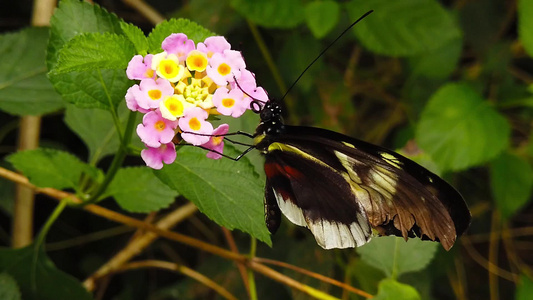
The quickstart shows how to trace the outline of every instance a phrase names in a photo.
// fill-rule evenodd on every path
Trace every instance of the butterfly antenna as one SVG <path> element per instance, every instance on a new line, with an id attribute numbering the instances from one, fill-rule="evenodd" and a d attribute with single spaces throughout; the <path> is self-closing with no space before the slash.
<path id="1" fill-rule="evenodd" d="M 301 78 L 312 65 L 320 58 L 324 55 L 327 50 L 332 46 L 347 32 L 360 21 L 373 12 L 373 10 L 370 10 L 363 15 L 349 26 L 333 41 L 309 64 L 299 76 L 292 84 L 287 90 L 281 99 L 284 99 L 287 95 Z"/>

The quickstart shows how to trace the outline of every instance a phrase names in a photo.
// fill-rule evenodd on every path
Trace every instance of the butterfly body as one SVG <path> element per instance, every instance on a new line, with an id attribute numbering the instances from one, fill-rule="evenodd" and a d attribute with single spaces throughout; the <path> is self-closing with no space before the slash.
<path id="1" fill-rule="evenodd" d="M 309 228 L 320 246 L 326 249 L 356 247 L 364 244 L 376 235 L 397 235 L 405 238 L 416 237 L 440 242 L 447 251 L 452 247 L 457 237 L 465 231 L 470 221 L 470 213 L 461 195 L 450 185 L 436 175 L 410 160 L 392 151 L 332 131 L 311 127 L 284 125 L 281 116 L 281 108 L 277 102 L 268 100 L 260 112 L 261 121 L 254 136 L 254 146 L 265 155 L 265 171 L 267 179 L 265 190 L 265 211 L 267 227 L 273 234 L 279 226 L 282 212 L 293 224 Z"/>

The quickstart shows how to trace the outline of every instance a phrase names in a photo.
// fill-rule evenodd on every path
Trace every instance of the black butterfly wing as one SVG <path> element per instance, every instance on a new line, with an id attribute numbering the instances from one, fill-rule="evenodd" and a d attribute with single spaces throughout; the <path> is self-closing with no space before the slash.
<path id="1" fill-rule="evenodd" d="M 442 179 L 414 162 L 392 151 L 333 132 L 317 128 L 286 126 L 283 133 L 270 138 L 266 159 L 265 169 L 269 182 L 266 188 L 271 188 L 281 210 L 290 220 L 299 225 L 307 225 L 318 240 L 323 239 L 327 248 L 346 248 L 342 239 L 346 238 L 346 232 L 339 232 L 340 236 L 336 236 L 333 227 L 355 223 L 364 231 L 367 241 L 365 222 L 380 235 L 397 235 L 405 238 L 417 236 L 422 238 L 441 242 L 444 248 L 448 250 L 452 247 L 457 236 L 463 233 L 470 223 L 470 212 L 460 194 Z M 317 236 L 312 227 L 322 223 L 322 228 L 330 229 L 328 233 L 324 232 L 325 237 Z M 304 224 L 298 213 L 301 204 L 307 204 L 302 209 Z M 295 206 L 284 207 L 289 202 Z"/>
<path id="2" fill-rule="evenodd" d="M 336 172 L 328 166 L 302 153 L 297 153 L 289 151 L 273 151 L 266 154 L 265 169 L 267 177 L 265 196 L 265 207 L 267 226 L 271 232 L 275 231 L 279 225 L 279 213 L 275 214 L 278 208 L 287 218 L 296 225 L 308 227 L 315 237 L 317 243 L 325 249 L 354 247 L 362 245 L 368 241 L 371 235 L 371 230 L 362 207 L 355 200 L 348 183 Z"/>

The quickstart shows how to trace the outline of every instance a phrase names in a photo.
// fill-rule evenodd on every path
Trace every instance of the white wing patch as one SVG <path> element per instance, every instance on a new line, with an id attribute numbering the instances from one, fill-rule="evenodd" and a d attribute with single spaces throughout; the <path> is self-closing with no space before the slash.
<path id="1" fill-rule="evenodd" d="M 358 247 L 368 242 L 371 237 L 371 232 L 367 219 L 361 214 L 357 214 L 358 221 L 348 225 L 335 222 L 331 222 L 324 220 L 320 220 L 317 222 L 308 221 L 308 226 L 315 238 L 318 245 L 325 249 L 341 248 L 349 248 Z"/>
<path id="2" fill-rule="evenodd" d="M 357 215 L 357 221 L 350 224 L 344 224 L 336 222 L 330 222 L 326 220 L 321 220 L 314 222 L 305 218 L 303 210 L 298 207 L 289 199 L 284 199 L 282 195 L 273 189 L 278 205 L 281 211 L 286 217 L 290 221 L 296 225 L 309 228 L 315 238 L 318 245 L 325 249 L 342 248 L 349 248 L 358 247 L 368 242 L 371 237 L 371 229 L 367 219 L 364 214 L 363 208 L 359 205 L 361 213 Z"/>
<path id="3" fill-rule="evenodd" d="M 299 226 L 307 227 L 307 223 L 303 215 L 302 210 L 295 205 L 290 199 L 284 199 L 280 193 L 273 189 L 274 194 L 281 212 L 293 223 Z"/>

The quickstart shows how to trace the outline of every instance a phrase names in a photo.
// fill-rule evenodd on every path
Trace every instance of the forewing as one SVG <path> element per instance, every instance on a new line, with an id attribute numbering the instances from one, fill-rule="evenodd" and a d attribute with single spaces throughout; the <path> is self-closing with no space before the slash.
<path id="1" fill-rule="evenodd" d="M 465 231 L 470 221 L 470 213 L 463 199 L 456 190 L 439 177 L 412 161 L 392 151 L 330 131 L 315 128 L 287 126 L 285 133 L 277 137 L 278 145 L 284 145 L 285 150 L 294 148 L 308 156 L 313 157 L 336 170 L 349 184 L 348 188 L 354 196 L 354 201 L 363 208 L 370 224 L 379 235 L 396 235 L 406 238 L 415 236 L 440 242 L 447 251 L 452 247 L 457 236 Z M 322 174 L 316 174 L 315 183 L 324 179 Z M 273 143 L 270 148 L 275 151 L 283 151 Z M 330 190 L 332 199 L 339 191 Z"/>
<path id="2" fill-rule="evenodd" d="M 318 244 L 325 249 L 354 247 L 362 245 L 370 239 L 371 230 L 362 207 L 357 201 L 350 187 L 350 183 L 339 173 L 327 165 L 293 149 L 293 151 L 274 150 L 266 155 L 265 170 L 267 177 L 267 189 L 271 189 L 279 207 L 285 216 L 292 222 L 298 225 L 308 227 L 313 234 Z M 268 203 L 268 196 L 265 201 Z"/>

